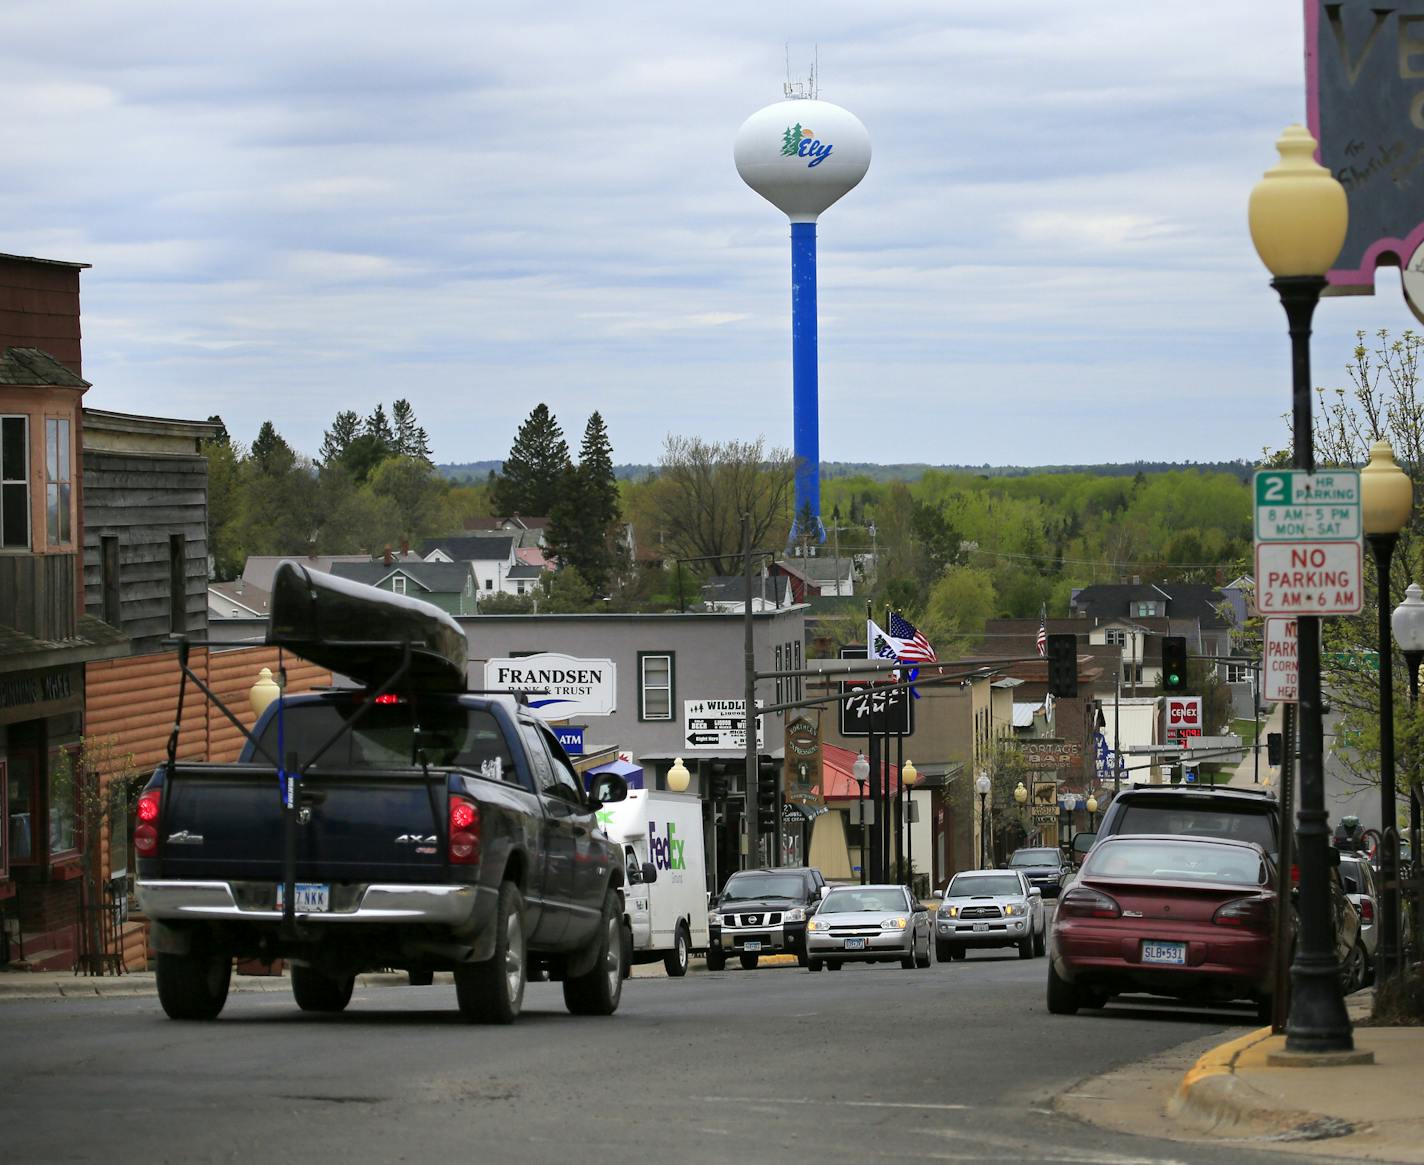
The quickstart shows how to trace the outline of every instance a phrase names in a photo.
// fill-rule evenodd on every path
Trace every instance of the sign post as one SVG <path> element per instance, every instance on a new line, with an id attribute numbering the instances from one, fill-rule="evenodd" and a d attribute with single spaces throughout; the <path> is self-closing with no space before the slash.
<path id="1" fill-rule="evenodd" d="M 1311 616 L 1357 614 L 1363 609 L 1363 545 L 1359 470 L 1348 469 L 1312 473 L 1301 469 L 1257 470 L 1254 480 L 1254 544 L 1258 610 L 1264 615 Z"/>

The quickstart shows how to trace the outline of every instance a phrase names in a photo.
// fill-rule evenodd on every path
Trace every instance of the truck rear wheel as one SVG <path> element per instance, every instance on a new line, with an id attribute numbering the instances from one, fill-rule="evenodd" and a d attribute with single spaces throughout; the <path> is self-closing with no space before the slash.
<path id="1" fill-rule="evenodd" d="M 231 959 L 225 956 L 158 953 L 156 969 L 156 984 L 161 1007 L 170 1018 L 181 1020 L 212 1020 L 221 1012 L 227 998 L 231 975 Z"/>
<path id="2" fill-rule="evenodd" d="M 354 975 L 333 977 L 307 965 L 293 964 L 291 968 L 291 982 L 294 999 L 301 1010 L 310 1012 L 339 1013 L 345 1009 L 352 995 L 354 984 Z"/>
<path id="3" fill-rule="evenodd" d="M 510 1024 L 518 1016 L 522 1007 L 527 967 L 522 896 L 513 882 L 504 882 L 500 888 L 494 924 L 496 931 L 495 951 L 491 958 L 477 963 L 457 964 L 454 972 L 457 1000 L 461 1015 L 466 1021 L 487 1024 Z"/>
<path id="4" fill-rule="evenodd" d="M 686 975 L 690 957 L 690 936 L 684 923 L 679 922 L 676 929 L 673 948 L 664 958 L 665 972 L 670 977 L 681 977 Z"/>
<path id="5" fill-rule="evenodd" d="M 606 897 L 598 942 L 599 949 L 593 965 L 585 974 L 564 980 L 563 989 L 566 1006 L 573 1015 L 611 1015 L 618 1009 L 623 983 L 621 925 L 616 892 L 610 891 Z"/>

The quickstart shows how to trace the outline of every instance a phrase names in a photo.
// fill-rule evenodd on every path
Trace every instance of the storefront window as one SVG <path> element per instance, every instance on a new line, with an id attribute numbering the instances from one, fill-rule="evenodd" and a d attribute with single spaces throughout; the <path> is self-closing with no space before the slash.
<path id="1" fill-rule="evenodd" d="M 26 864 L 34 861 L 34 846 L 35 796 L 33 762 L 28 756 L 12 756 L 7 773 L 7 864 Z"/>
<path id="2" fill-rule="evenodd" d="M 74 756 L 67 752 L 52 753 L 49 780 L 48 831 L 49 857 L 50 861 L 77 850 L 76 812 L 77 802 L 77 776 L 74 766 Z"/>
<path id="3" fill-rule="evenodd" d="M 0 880 L 8 875 L 8 860 L 10 851 L 8 821 L 8 814 L 5 828 L 0 830 Z M 0 806 L 4 806 L 8 809 L 7 764 L 0 759 Z"/>

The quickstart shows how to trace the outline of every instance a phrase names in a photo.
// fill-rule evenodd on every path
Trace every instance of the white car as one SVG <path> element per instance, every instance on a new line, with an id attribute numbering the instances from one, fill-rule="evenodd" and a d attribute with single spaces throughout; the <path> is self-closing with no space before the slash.
<path id="1" fill-rule="evenodd" d="M 902 884 L 877 884 L 861 886 L 838 886 L 830 889 L 806 927 L 806 939 L 809 971 L 818 972 L 823 966 L 836 971 L 847 961 L 899 961 L 904 970 L 931 966 L 931 928 L 928 912 Z"/>
<path id="2" fill-rule="evenodd" d="M 954 876 L 945 890 L 934 892 L 939 904 L 933 921 L 938 961 L 965 958 L 969 947 L 1016 946 L 1022 959 L 1043 955 L 1046 947 L 1046 926 L 1041 891 L 1030 885 L 1022 872 L 1010 869 L 962 871 Z"/>

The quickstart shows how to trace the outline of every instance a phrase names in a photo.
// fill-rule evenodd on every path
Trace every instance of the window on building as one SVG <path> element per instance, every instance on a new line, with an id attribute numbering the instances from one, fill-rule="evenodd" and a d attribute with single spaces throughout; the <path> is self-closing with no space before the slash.
<path id="1" fill-rule="evenodd" d="M 493 591 L 493 578 L 486 578 L 484 581 L 484 589 L 487 591 Z"/>
<path id="2" fill-rule="evenodd" d="M 647 653 L 639 652 L 638 657 L 639 683 L 639 719 L 645 721 L 665 721 L 673 719 L 673 681 L 675 656 L 671 653 Z"/>
<path id="3" fill-rule="evenodd" d="M 525 589 L 526 585 L 524 581 L 521 580 L 516 582 L 516 592 L 518 595 L 522 595 L 526 593 Z"/>
<path id="4" fill-rule="evenodd" d="M 0 806 L 4 806 L 6 813 L 5 828 L 0 828 L 0 879 L 6 878 L 8 874 L 10 844 L 9 839 L 8 816 L 9 801 L 7 775 L 7 763 L 0 758 Z"/>
<path id="5" fill-rule="evenodd" d="M 393 576 L 391 580 L 393 593 L 400 594 L 406 594 L 406 577 L 398 574 Z"/>
<path id="6" fill-rule="evenodd" d="M 117 535 L 102 535 L 100 539 L 100 572 L 101 616 L 104 621 L 115 627 L 120 626 L 121 610 L 119 540 Z"/>
<path id="7" fill-rule="evenodd" d="M 68 418 L 46 418 L 46 494 L 47 540 L 50 546 L 67 546 L 73 542 L 72 520 L 71 423 Z"/>
<path id="8" fill-rule="evenodd" d="M 1143 669 L 1141 663 L 1125 662 L 1123 669 L 1123 683 L 1141 683 L 1143 678 Z"/>
<path id="9" fill-rule="evenodd" d="M 23 416 L 2 416 L 0 420 L 0 549 L 28 549 L 30 545 L 28 475 L 28 418 Z"/>
<path id="10" fill-rule="evenodd" d="M 174 534 L 169 536 L 169 572 L 170 628 L 172 634 L 179 635 L 187 630 L 186 597 L 187 579 L 186 574 L 186 550 L 184 536 L 180 534 Z"/>
<path id="11" fill-rule="evenodd" d="M 1157 601 L 1137 601 L 1132 604 L 1135 617 L 1153 617 L 1161 614 L 1161 603 Z"/>
<path id="12" fill-rule="evenodd" d="M 1227 663 L 1227 683 L 1232 684 L 1249 684 L 1253 682 L 1253 669 L 1250 664 L 1240 663 Z"/>
<path id="13" fill-rule="evenodd" d="M 786 701 L 784 679 L 778 674 L 775 683 L 775 698 L 778 705 Z M 783 670 L 783 648 L 778 643 L 774 650 L 774 670 L 779 673 Z"/>
<path id="14" fill-rule="evenodd" d="M 792 669 L 798 671 L 802 669 L 802 645 L 800 641 L 793 641 L 793 654 Z M 804 686 L 802 677 L 797 677 L 793 680 L 795 692 L 794 700 L 801 701 L 804 697 Z"/>
<path id="15" fill-rule="evenodd" d="M 1105 643 L 1110 646 L 1126 646 L 1127 642 L 1127 634 L 1125 630 L 1121 629 L 1110 629 L 1105 632 Z"/>
<path id="16" fill-rule="evenodd" d="M 6 812 L 7 820 L 7 865 L 31 865 L 38 859 L 36 831 L 39 826 L 37 775 L 37 756 L 30 751 L 12 751 L 8 759 Z"/>
<path id="17" fill-rule="evenodd" d="M 78 849 L 77 814 L 80 780 L 78 768 L 79 751 L 77 747 L 56 751 L 50 754 L 48 794 L 48 859 L 52 861 L 75 853 Z"/>

